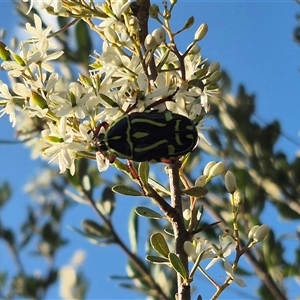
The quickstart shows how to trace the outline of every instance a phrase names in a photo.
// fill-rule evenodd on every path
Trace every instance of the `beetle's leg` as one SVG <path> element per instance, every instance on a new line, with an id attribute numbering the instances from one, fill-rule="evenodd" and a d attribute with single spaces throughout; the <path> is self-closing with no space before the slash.
<path id="1" fill-rule="evenodd" d="M 143 184 L 139 176 L 137 171 L 133 166 L 132 161 L 128 160 L 127 159 L 127 164 L 132 175 L 135 180 L 137 180 L 141 188 L 144 195 L 146 196 L 146 193 L 143 187 Z"/>
<path id="2" fill-rule="evenodd" d="M 89 130 L 89 132 L 87 133 L 93 132 L 94 136 L 94 138 L 97 138 L 102 127 L 106 130 L 108 129 L 109 125 L 107 122 L 103 122 L 98 125 L 97 126 L 94 130 Z"/>

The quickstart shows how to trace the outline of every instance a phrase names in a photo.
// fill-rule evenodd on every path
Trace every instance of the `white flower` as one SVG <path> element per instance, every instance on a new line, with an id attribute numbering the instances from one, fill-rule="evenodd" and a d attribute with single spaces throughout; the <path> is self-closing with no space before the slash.
<path id="1" fill-rule="evenodd" d="M 52 29 L 52 26 L 49 26 L 45 29 L 43 29 L 42 22 L 41 18 L 38 15 L 34 14 L 34 22 L 35 26 L 33 26 L 29 23 L 26 23 L 25 26 L 28 32 L 34 37 L 35 37 L 35 40 L 38 41 L 44 38 L 47 38 Z"/>
<path id="2" fill-rule="evenodd" d="M 60 11 L 62 8 L 62 0 L 38 0 L 39 6 L 39 8 L 44 9 L 50 6 L 53 7 L 53 11 L 56 13 Z M 37 2 L 37 0 L 30 0 L 31 3 L 27 12 L 27 15 L 31 10 L 33 8 L 34 2 Z M 23 2 L 28 2 L 28 0 L 23 0 Z"/>
<path id="3" fill-rule="evenodd" d="M 46 157 L 50 158 L 50 162 L 55 161 L 59 164 L 59 167 L 62 174 L 66 169 L 70 169 L 70 172 L 73 176 L 75 172 L 75 166 L 74 162 L 78 151 L 85 151 L 85 146 L 75 142 L 73 140 L 74 133 L 73 133 L 72 129 L 67 126 L 67 119 L 64 117 L 62 117 L 59 122 L 58 126 L 51 123 L 49 125 L 49 129 L 42 131 L 42 136 L 44 141 L 50 145 L 43 151 Z"/>
<path id="4" fill-rule="evenodd" d="M 16 103 L 19 99 L 23 101 L 24 99 L 22 95 L 18 96 L 14 96 L 10 93 L 7 85 L 5 84 L 0 80 L 0 105 L 5 107 L 0 110 L 0 117 L 1 117 L 5 114 L 9 114 L 9 119 L 12 124 L 13 128 L 15 126 L 16 122 L 16 113 L 15 115 L 16 110 L 19 110 L 19 108 L 16 104 Z M 14 84 L 13 86 L 13 90 L 18 94 L 17 88 L 18 84 Z"/>
<path id="5" fill-rule="evenodd" d="M 117 1 L 111 1 L 111 11 L 110 9 L 108 10 L 106 6 L 107 4 L 105 3 L 101 6 L 99 7 L 104 13 L 108 15 L 108 17 L 104 19 L 104 20 L 99 26 L 99 28 L 112 27 L 119 29 L 124 27 L 123 23 L 121 21 L 121 17 L 123 13 L 127 11 L 131 3 L 131 1 L 116 0 Z"/>
<path id="6" fill-rule="evenodd" d="M 69 85 L 69 99 L 63 98 L 59 96 L 55 95 L 50 95 L 49 98 L 58 105 L 55 111 L 56 116 L 61 117 L 65 116 L 68 117 L 72 117 L 74 116 L 79 119 L 84 119 L 87 114 L 87 110 L 85 106 L 86 102 L 88 101 L 91 96 L 92 95 L 85 90 L 82 85 L 77 83 L 73 82 Z"/>
<path id="7" fill-rule="evenodd" d="M 97 165 L 99 172 L 103 172 L 107 170 L 109 166 L 109 161 L 106 156 L 105 156 L 99 151 L 97 151 L 96 154 L 96 159 Z"/>
<path id="8" fill-rule="evenodd" d="M 242 287 L 246 287 L 246 285 L 244 281 L 240 278 L 236 277 L 234 274 L 233 269 L 231 265 L 228 261 L 224 261 L 224 266 L 226 274 L 237 284 Z"/>
<path id="9" fill-rule="evenodd" d="M 195 238 L 193 242 L 187 241 L 184 244 L 184 250 L 188 256 L 189 258 L 189 260 L 195 261 L 200 254 L 202 254 L 202 259 L 211 258 L 212 256 L 210 252 L 210 248 L 211 249 L 207 244 L 207 240 L 202 241 L 199 237 L 199 239 Z"/>
<path id="10" fill-rule="evenodd" d="M 219 260 L 221 259 L 225 262 L 225 258 L 231 254 L 231 250 L 230 248 L 232 244 L 232 239 L 228 241 L 228 238 L 223 239 L 221 236 L 219 239 L 220 243 L 220 247 L 214 244 L 212 244 L 212 253 L 214 256 L 214 257 L 211 261 L 206 267 L 205 270 L 209 269 L 212 266 Z"/>

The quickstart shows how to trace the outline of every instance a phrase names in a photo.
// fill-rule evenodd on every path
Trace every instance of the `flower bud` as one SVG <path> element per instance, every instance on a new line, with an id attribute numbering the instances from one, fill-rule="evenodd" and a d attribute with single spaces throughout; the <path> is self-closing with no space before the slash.
<path id="1" fill-rule="evenodd" d="M 200 53 L 201 49 L 201 47 L 200 46 L 195 44 L 196 45 L 192 45 L 194 46 L 190 49 L 189 54 L 191 54 L 195 55 Z"/>
<path id="2" fill-rule="evenodd" d="M 195 186 L 202 187 L 205 185 L 207 176 L 205 175 L 201 175 L 201 176 L 197 178 L 195 182 Z"/>
<path id="3" fill-rule="evenodd" d="M 166 33 L 164 29 L 160 28 L 159 29 L 155 29 L 152 33 L 152 35 L 156 41 L 157 45 L 160 45 L 164 40 L 165 42 L 166 37 Z"/>
<path id="4" fill-rule="evenodd" d="M 32 99 L 34 103 L 42 109 L 44 109 L 48 107 L 46 100 L 39 94 L 33 91 L 31 92 L 32 96 Z"/>
<path id="5" fill-rule="evenodd" d="M 269 226 L 267 225 L 262 225 L 257 228 L 256 229 L 253 235 L 253 241 L 256 243 L 263 241 L 266 236 L 268 235 L 269 231 Z"/>
<path id="6" fill-rule="evenodd" d="M 207 164 L 204 169 L 203 174 L 204 175 L 208 176 L 210 172 L 210 169 L 217 163 L 214 161 L 212 161 L 208 163 Z"/>
<path id="7" fill-rule="evenodd" d="M 191 27 L 194 23 L 194 17 L 192 16 L 190 17 L 189 17 L 184 26 L 183 29 L 187 29 Z"/>
<path id="8" fill-rule="evenodd" d="M 194 40 L 199 41 L 203 39 L 206 34 L 208 30 L 208 28 L 207 24 L 204 23 L 201 25 L 200 26 L 196 32 L 194 36 Z"/>
<path id="9" fill-rule="evenodd" d="M 212 73 L 208 79 L 207 78 L 207 83 L 210 84 L 214 84 L 218 82 L 222 77 L 221 72 L 219 71 L 215 71 L 217 72 Z"/>
<path id="10" fill-rule="evenodd" d="M 159 6 L 155 4 L 154 4 L 150 6 L 149 11 L 149 16 L 155 19 L 159 18 L 158 17 L 159 10 Z"/>
<path id="11" fill-rule="evenodd" d="M 231 171 L 227 171 L 225 175 L 225 186 L 228 192 L 232 194 L 236 191 L 237 187 L 236 180 L 234 175 Z"/>
<path id="12" fill-rule="evenodd" d="M 209 67 L 208 71 L 210 72 L 208 73 L 213 73 L 220 70 L 220 63 L 218 62 L 213 62 Z"/>
<path id="13" fill-rule="evenodd" d="M 156 40 L 151 34 L 148 34 L 145 39 L 144 44 L 146 50 L 151 50 L 155 48 L 156 48 L 157 45 Z"/>
<path id="14" fill-rule="evenodd" d="M 209 176 L 214 177 L 220 175 L 225 171 L 226 167 L 226 166 L 225 162 L 222 161 L 217 163 L 212 166 L 209 172 Z"/>
<path id="15" fill-rule="evenodd" d="M 105 37 L 109 42 L 114 43 L 118 42 L 119 40 L 119 38 L 115 31 L 110 27 L 105 27 L 104 32 L 103 32 L 105 36 Z"/>
<path id="16" fill-rule="evenodd" d="M 248 234 L 248 238 L 249 240 L 253 240 L 254 234 L 258 228 L 259 226 L 260 225 L 256 225 L 252 227 Z"/>
<path id="17" fill-rule="evenodd" d="M 51 142 L 52 143 L 62 143 L 64 142 L 63 138 L 58 137 L 56 136 L 52 136 L 50 135 L 45 138 L 45 139 Z"/>
<path id="18" fill-rule="evenodd" d="M 238 190 L 237 189 L 234 193 L 233 198 L 234 196 L 234 202 L 237 207 L 241 207 L 239 206 L 243 205 L 244 200 L 244 196 L 243 193 L 242 193 Z"/>
<path id="19" fill-rule="evenodd" d="M 14 53 L 12 53 L 12 55 L 14 59 L 19 65 L 24 66 L 26 65 L 23 59 L 18 55 Z"/>
<path id="20" fill-rule="evenodd" d="M 11 59 L 9 50 L 7 50 L 7 46 L 2 42 L 0 40 L 0 58 L 4 61 L 12 60 Z"/>
<path id="21" fill-rule="evenodd" d="M 189 209 L 185 209 L 183 212 L 183 216 L 185 220 L 190 220 L 191 216 L 191 210 Z"/>
<path id="22" fill-rule="evenodd" d="M 186 254 L 190 257 L 192 258 L 190 259 L 195 259 L 196 257 L 196 250 L 194 245 L 189 241 L 185 241 L 183 247 Z"/>
<path id="23" fill-rule="evenodd" d="M 139 30 L 139 24 L 137 19 L 133 17 L 131 18 L 130 19 L 128 23 L 128 27 L 131 34 L 138 34 Z"/>
<path id="24" fill-rule="evenodd" d="M 173 5 L 177 3 L 177 0 L 170 0 L 170 3 Z"/>

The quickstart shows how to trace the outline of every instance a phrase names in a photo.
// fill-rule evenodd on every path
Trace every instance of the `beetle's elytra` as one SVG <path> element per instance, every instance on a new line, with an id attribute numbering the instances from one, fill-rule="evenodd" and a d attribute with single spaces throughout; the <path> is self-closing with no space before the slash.
<path id="1" fill-rule="evenodd" d="M 196 145 L 198 140 L 198 133 L 194 124 L 189 118 L 169 111 L 165 112 L 150 111 L 148 112 L 136 112 L 124 115 L 116 120 L 108 127 L 106 132 L 101 134 L 97 137 L 100 150 L 104 152 L 108 151 L 117 157 L 139 162 L 146 161 L 155 161 L 174 160 L 192 151 Z"/>

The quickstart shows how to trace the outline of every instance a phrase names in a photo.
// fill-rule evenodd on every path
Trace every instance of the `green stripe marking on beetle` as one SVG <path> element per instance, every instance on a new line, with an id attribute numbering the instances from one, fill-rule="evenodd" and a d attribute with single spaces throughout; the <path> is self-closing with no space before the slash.
<path id="1" fill-rule="evenodd" d="M 97 137 L 99 147 L 102 152 L 108 151 L 117 157 L 131 160 L 139 162 L 146 161 L 159 161 L 176 159 L 192 151 L 195 147 L 198 141 L 198 133 L 195 125 L 190 119 L 182 115 L 176 114 L 169 111 L 165 112 L 149 111 L 144 112 L 135 112 L 124 115 L 116 120 L 108 127 L 106 132 L 101 134 Z"/>

